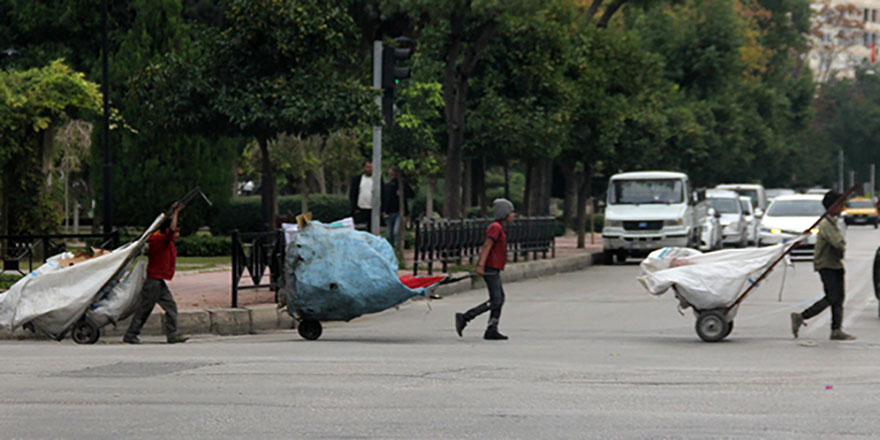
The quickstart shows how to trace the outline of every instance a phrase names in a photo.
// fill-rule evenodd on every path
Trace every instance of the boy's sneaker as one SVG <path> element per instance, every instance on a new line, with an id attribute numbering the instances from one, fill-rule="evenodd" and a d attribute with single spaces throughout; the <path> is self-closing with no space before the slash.
<path id="1" fill-rule="evenodd" d="M 457 333 L 459 337 L 462 337 L 462 330 L 467 326 L 467 321 L 463 313 L 455 313 L 455 328 Z"/>
<path id="2" fill-rule="evenodd" d="M 498 332 L 497 328 L 493 328 L 487 329 L 484 335 L 484 339 L 489 340 L 508 340 L 508 337 Z"/>
<path id="3" fill-rule="evenodd" d="M 129 337 L 127 336 L 123 338 L 123 342 L 129 344 L 141 344 L 141 342 L 139 338 L 135 336 Z"/>
<path id="4" fill-rule="evenodd" d="M 851 340 L 855 340 L 857 338 L 854 336 L 846 333 L 839 329 L 835 330 L 832 330 L 830 340 L 843 341 Z"/>
<path id="5" fill-rule="evenodd" d="M 170 344 L 182 343 L 186 342 L 189 338 L 181 335 L 175 335 L 171 336 L 167 336 L 167 342 Z"/>
<path id="6" fill-rule="evenodd" d="M 804 324 L 804 319 L 801 313 L 791 313 L 791 328 L 794 338 L 798 338 L 798 334 L 800 327 Z"/>

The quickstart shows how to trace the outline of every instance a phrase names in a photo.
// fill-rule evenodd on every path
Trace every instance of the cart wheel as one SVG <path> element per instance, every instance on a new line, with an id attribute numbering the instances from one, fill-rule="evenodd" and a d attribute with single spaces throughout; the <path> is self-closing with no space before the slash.
<path id="1" fill-rule="evenodd" d="M 723 315 L 720 312 L 712 311 L 701 312 L 696 323 L 696 332 L 701 339 L 706 342 L 718 342 L 725 338 L 729 333 L 730 323 L 725 320 Z"/>
<path id="2" fill-rule="evenodd" d="M 78 344 L 93 344 L 97 342 L 100 337 L 100 331 L 97 326 L 87 319 L 83 318 L 76 323 L 75 323 L 71 333 L 72 339 Z"/>
<path id="3" fill-rule="evenodd" d="M 732 333 L 734 326 L 734 321 L 732 320 L 730 321 L 729 321 L 727 330 L 724 336 L 725 338 L 731 334 L 729 333 Z"/>
<path id="4" fill-rule="evenodd" d="M 322 332 L 322 326 L 319 321 L 310 319 L 306 319 L 299 323 L 297 327 L 298 332 L 304 339 L 309 340 L 317 340 L 321 336 Z"/>

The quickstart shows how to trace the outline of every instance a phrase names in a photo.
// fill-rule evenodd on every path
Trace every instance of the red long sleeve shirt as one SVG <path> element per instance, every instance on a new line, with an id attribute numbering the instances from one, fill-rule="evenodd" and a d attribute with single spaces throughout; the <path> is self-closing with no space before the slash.
<path id="1" fill-rule="evenodd" d="M 174 242 L 174 231 L 168 230 L 164 234 L 158 231 L 148 238 L 147 242 L 149 246 L 148 253 L 147 277 L 155 279 L 170 280 L 173 278 L 175 271 L 177 252 Z"/>

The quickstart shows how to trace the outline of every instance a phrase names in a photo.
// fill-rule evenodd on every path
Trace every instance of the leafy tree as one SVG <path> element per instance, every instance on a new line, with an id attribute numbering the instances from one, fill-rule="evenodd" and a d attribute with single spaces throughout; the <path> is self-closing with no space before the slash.
<path id="1" fill-rule="evenodd" d="M 134 85 L 132 91 L 134 97 L 153 104 L 164 117 L 158 121 L 159 126 L 196 129 L 203 133 L 225 133 L 255 138 L 260 146 L 263 159 L 263 211 L 267 226 L 274 226 L 276 214 L 274 167 L 269 158 L 269 141 L 281 133 L 287 132 L 302 135 L 326 133 L 338 128 L 355 125 L 376 113 L 371 90 L 349 74 L 354 68 L 353 45 L 355 28 L 343 5 L 316 0 L 231 0 L 228 5 L 225 23 L 218 29 L 204 29 L 198 37 L 192 52 L 180 57 L 169 57 L 162 63 L 152 65 Z"/>
<path id="2" fill-rule="evenodd" d="M 0 151 L 0 197 L 2 201 L 0 223 L 3 233 L 46 232 L 58 225 L 59 217 L 46 194 L 44 162 L 53 158 L 54 135 L 52 129 L 78 112 L 100 108 L 100 95 L 97 85 L 86 80 L 83 74 L 71 70 L 60 59 L 46 66 L 22 71 L 0 72 Z"/>

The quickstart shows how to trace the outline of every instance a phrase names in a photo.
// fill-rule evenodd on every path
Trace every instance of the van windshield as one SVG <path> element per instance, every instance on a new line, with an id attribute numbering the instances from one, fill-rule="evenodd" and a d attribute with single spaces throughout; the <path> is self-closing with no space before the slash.
<path id="1" fill-rule="evenodd" d="M 820 216 L 826 211 L 820 200 L 786 200 L 784 201 L 776 200 L 770 207 L 766 215 L 771 217 L 796 216 Z"/>
<path id="2" fill-rule="evenodd" d="M 738 214 L 741 212 L 738 205 L 738 199 L 718 198 L 708 198 L 707 200 L 714 209 L 718 212 L 725 214 Z"/>
<path id="3" fill-rule="evenodd" d="M 634 179 L 632 180 L 614 180 L 610 188 L 609 195 L 609 204 L 674 204 L 683 203 L 684 199 L 683 181 L 679 179 Z"/>

